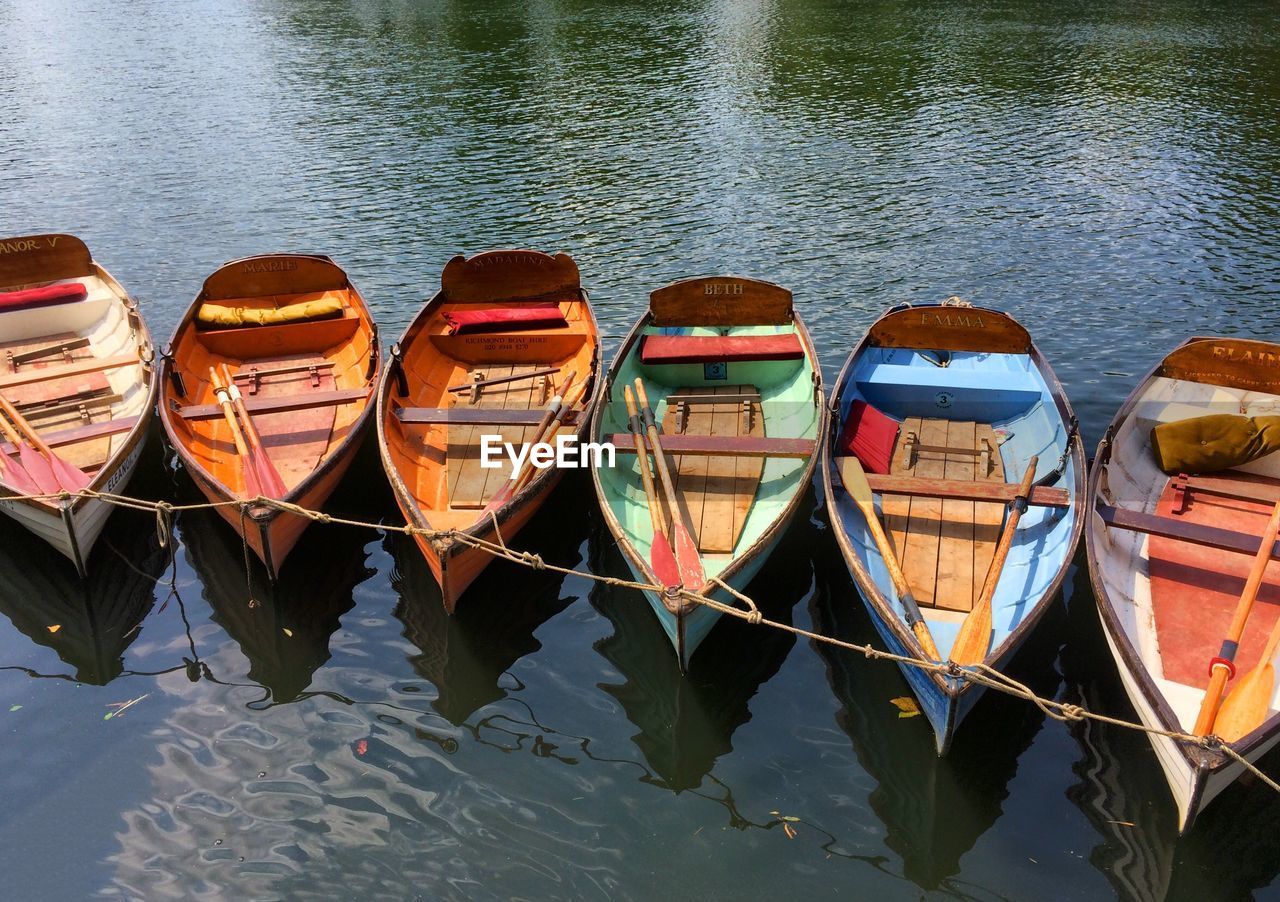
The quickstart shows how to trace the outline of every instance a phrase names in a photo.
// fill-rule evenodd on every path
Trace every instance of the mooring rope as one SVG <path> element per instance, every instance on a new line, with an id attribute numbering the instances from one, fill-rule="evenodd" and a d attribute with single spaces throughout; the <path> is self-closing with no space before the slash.
<path id="1" fill-rule="evenodd" d="M 1216 735 L 1198 736 L 1181 731 L 1171 731 L 1091 711 L 1081 706 L 1039 696 L 1029 686 L 983 663 L 963 667 L 952 662 L 928 661 L 879 649 L 869 645 L 850 642 L 765 617 L 754 601 L 715 576 L 709 580 L 746 607 L 738 607 L 680 587 L 677 597 L 753 624 L 788 632 L 802 638 L 863 655 L 867 659 L 889 661 L 1021 698 L 1035 705 L 1045 716 L 1066 723 L 1089 720 L 1197 746 L 1230 758 L 1280 795 L 1280 784 Z M 76 492 L 3 496 L 5 501 L 70 501 L 92 499 L 132 510 L 154 513 L 162 548 L 171 541 L 175 513 L 233 507 L 238 508 L 241 519 L 249 605 L 256 606 L 249 574 L 250 561 L 248 541 L 243 537 L 244 519 L 254 507 L 275 509 L 320 523 L 393 532 L 429 540 L 448 539 L 526 567 L 584 578 L 604 585 L 665 594 L 663 586 L 569 568 L 547 562 L 537 553 L 515 550 L 506 545 L 498 528 L 496 516 L 491 517 L 496 542 L 457 529 L 433 530 L 415 526 L 377 523 L 336 516 L 265 496 L 183 504 L 134 498 L 119 494 L 86 489 Z"/>

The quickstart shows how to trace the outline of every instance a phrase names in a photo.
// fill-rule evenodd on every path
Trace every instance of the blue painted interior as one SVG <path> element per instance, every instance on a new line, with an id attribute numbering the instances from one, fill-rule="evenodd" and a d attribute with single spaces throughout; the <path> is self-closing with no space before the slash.
<path id="1" fill-rule="evenodd" d="M 1044 378 L 1027 355 L 960 353 L 945 354 L 872 348 L 862 353 L 839 391 L 839 423 L 844 421 L 854 400 L 861 399 L 899 421 L 910 416 L 971 420 L 1005 430 L 1009 437 L 999 448 L 1008 482 L 1019 482 L 1032 455 L 1039 457 L 1037 472 L 1040 476 L 1054 469 L 1067 444 L 1069 426 L 1062 420 Z M 993 651 L 1028 613 L 1051 584 L 1069 551 L 1072 527 L 1069 509 L 1030 507 L 1023 515 L 993 599 Z M 896 595 L 883 560 L 858 509 L 843 491 L 837 490 L 837 512 L 864 566 L 901 617 Z M 960 625 L 938 619 L 926 608 L 924 613 L 941 654 L 946 658 Z M 1070 459 L 1056 486 L 1074 492 L 1074 464 Z M 952 396 L 948 407 L 940 407 L 936 398 L 944 391 Z M 838 474 L 832 473 L 833 485 L 840 485 Z"/>

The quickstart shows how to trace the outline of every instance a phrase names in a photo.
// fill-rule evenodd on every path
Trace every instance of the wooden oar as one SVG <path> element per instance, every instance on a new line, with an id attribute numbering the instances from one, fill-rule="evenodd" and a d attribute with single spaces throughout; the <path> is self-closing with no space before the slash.
<path id="1" fill-rule="evenodd" d="M 986 656 L 989 648 L 992 628 L 992 600 L 1021 516 L 1028 506 L 1028 498 L 1035 478 L 1038 456 L 1033 456 L 1028 463 L 1016 495 L 1010 506 L 1008 515 L 979 597 L 974 606 L 963 622 L 950 652 L 950 661 L 963 666 L 980 663 Z"/>
<path id="2" fill-rule="evenodd" d="M 1280 531 L 1280 502 L 1276 503 L 1265 529 L 1260 546 L 1255 558 L 1226 636 L 1217 657 L 1210 661 L 1210 680 L 1193 731 L 1196 736 L 1206 736 L 1213 729 L 1222 701 L 1222 693 L 1233 668 L 1233 662 L 1248 618 L 1270 561 L 1277 536 Z"/>
<path id="3" fill-rule="evenodd" d="M 1269 637 L 1258 665 L 1238 680 L 1223 700 L 1212 729 L 1217 736 L 1226 742 L 1234 742 L 1256 729 L 1267 719 L 1275 689 L 1275 671 L 1273 659 L 1280 644 L 1280 620 L 1278 620 Z"/>
<path id="4" fill-rule="evenodd" d="M 233 405 L 226 387 L 222 382 L 215 369 L 211 367 L 209 371 L 210 382 L 214 390 L 216 399 L 222 410 L 231 432 L 234 445 L 240 462 L 245 485 L 243 494 L 247 497 L 259 497 L 263 493 L 255 468 L 250 458 L 250 453 L 237 421 Z"/>
<path id="5" fill-rule="evenodd" d="M 642 483 L 654 533 L 650 556 L 650 563 L 654 574 L 665 587 L 672 588 L 680 585 L 679 569 L 666 531 L 659 498 L 650 469 L 648 453 L 644 443 L 644 428 L 631 386 L 624 386 L 624 397 L 629 418 L 629 429 L 632 434 Z"/>
<path id="6" fill-rule="evenodd" d="M 33 455 L 23 455 L 23 445 L 18 446 L 23 464 L 39 484 L 40 478 L 32 469 L 32 458 L 43 454 L 58 485 L 67 492 L 77 492 L 88 487 L 93 480 L 90 476 L 58 455 L 41 439 L 36 431 L 25 419 L 8 399 L 0 395 L 0 406 L 8 417 L 39 454 Z"/>
<path id="7" fill-rule="evenodd" d="M 36 495 L 59 491 L 56 480 L 48 466 L 48 462 L 32 449 L 30 449 L 37 461 L 36 466 L 42 469 L 42 475 L 46 474 L 53 488 L 49 489 L 42 488 L 24 463 L 15 461 L 6 454 L 0 453 L 4 468 L 3 479 L 8 485 L 23 494 Z M 0 416 L 0 428 L 22 457 L 25 444 L 18 433 L 4 418 Z"/>
<path id="8" fill-rule="evenodd" d="M 550 426 L 565 405 L 565 397 L 576 376 L 576 369 L 571 369 L 567 374 L 559 389 L 549 402 L 542 418 L 536 427 L 532 439 L 526 443 L 532 446 L 540 442 Z M 526 457 L 519 467 L 514 470 L 510 478 L 490 499 L 481 513 L 486 513 L 497 510 L 509 502 L 516 492 L 524 471 L 529 464 L 529 457 Z"/>
<path id="9" fill-rule="evenodd" d="M 288 489 L 262 444 L 261 437 L 248 411 L 241 394 L 227 365 L 224 362 L 221 366 L 224 383 L 233 406 L 240 419 L 244 436 L 251 451 L 251 460 L 255 466 L 261 487 L 270 497 L 282 499 L 287 495 Z"/>
<path id="10" fill-rule="evenodd" d="M 875 511 L 872 491 L 860 461 L 857 457 L 852 455 L 838 459 L 838 471 L 845 488 L 861 512 L 884 561 L 903 610 L 906 623 L 912 630 L 923 650 L 932 660 L 940 660 L 940 656 L 929 629 L 910 590 L 903 572 Z"/>
<path id="11" fill-rule="evenodd" d="M 548 445 L 554 444 L 555 438 L 568 414 L 575 408 L 585 395 L 587 385 L 584 381 L 566 393 L 564 401 L 539 441 Z M 528 482 L 535 470 L 534 466 L 528 465 L 530 459 L 526 458 L 522 473 L 512 480 L 512 498 Z"/>
<path id="12" fill-rule="evenodd" d="M 699 592 L 706 583 L 705 573 L 702 566 L 697 544 L 684 520 L 684 512 L 678 502 L 674 484 L 663 452 L 653 409 L 650 405 L 642 379 L 637 377 L 634 381 L 640 412 L 671 515 L 671 538 L 683 585 L 692 592 Z"/>

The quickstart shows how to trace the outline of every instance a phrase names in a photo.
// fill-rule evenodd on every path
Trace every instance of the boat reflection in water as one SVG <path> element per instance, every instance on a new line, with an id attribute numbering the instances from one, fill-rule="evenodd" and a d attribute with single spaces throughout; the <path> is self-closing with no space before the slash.
<path id="1" fill-rule="evenodd" d="M 476 710 L 508 696 L 502 677 L 516 661 L 542 648 L 534 634 L 538 628 L 577 599 L 561 593 L 565 575 L 501 560 L 492 561 L 468 589 L 466 602 L 449 615 L 443 605 L 440 586 L 411 537 L 389 532 L 384 545 L 396 563 L 390 581 L 400 597 L 393 614 L 404 624 L 404 637 L 421 651 L 408 659 L 417 674 L 434 685 L 438 694 L 431 707 L 456 726 L 465 722 Z M 581 505 L 586 489 L 571 473 L 521 532 L 516 548 L 540 555 L 547 563 L 573 569 L 582 562 L 582 549 L 595 516 L 584 517 Z"/>
<path id="2" fill-rule="evenodd" d="M 598 583 L 591 592 L 590 604 L 613 625 L 613 633 L 593 646 L 626 680 L 620 684 L 601 683 L 599 687 L 614 697 L 639 731 L 633 738 L 653 773 L 647 779 L 676 792 L 697 789 L 712 771 L 718 759 L 731 751 L 734 732 L 751 719 L 750 702 L 763 684 L 776 675 L 796 642 L 793 633 L 753 625 L 726 615 L 702 643 L 684 674 L 670 640 L 642 594 L 634 589 Z M 792 608 L 813 585 L 810 559 L 797 547 L 814 533 L 805 518 L 798 516 L 760 573 L 746 589 L 767 619 L 790 624 Z M 622 576 L 628 573 L 626 561 L 603 530 L 592 541 L 592 572 Z"/>
<path id="3" fill-rule="evenodd" d="M 18 528 L 5 524 L 0 562 L 0 611 L 24 634 L 37 644 L 53 649 L 75 674 L 37 674 L 43 676 L 60 676 L 93 685 L 105 685 L 124 672 L 123 654 L 142 632 L 142 624 L 157 602 L 157 580 L 162 578 L 169 560 L 169 552 L 159 544 L 152 516 L 122 509 L 109 521 L 83 580 L 58 552 Z"/>
<path id="4" fill-rule="evenodd" d="M 246 556 L 240 536 L 227 529 L 219 517 L 207 510 L 185 512 L 179 520 L 178 530 L 190 562 L 201 581 L 203 594 L 213 611 L 213 618 L 237 643 L 249 663 L 248 677 L 269 691 L 274 703 L 287 703 L 304 696 L 316 671 L 330 659 L 329 642 L 340 626 L 340 617 L 353 607 L 355 587 L 375 573 L 366 564 L 365 543 L 371 538 L 367 531 L 335 524 L 307 530 L 299 542 L 296 566 L 290 566 L 274 585 L 259 562 L 251 556 L 246 579 Z"/>
<path id="5" fill-rule="evenodd" d="M 836 716 L 839 727 L 849 736 L 861 767 L 878 782 L 867 801 L 886 829 L 885 843 L 903 858 L 904 876 L 925 889 L 939 889 L 960 871 L 960 860 L 1000 816 L 1019 760 L 1043 725 L 1045 715 L 1023 700 L 989 692 L 967 718 L 968 725 L 945 756 L 939 757 L 930 724 L 924 716 L 900 717 L 893 700 L 913 696 L 897 666 L 823 643 L 813 645 L 826 663 L 831 688 L 842 706 Z M 883 648 L 837 557 L 823 554 L 818 566 L 829 590 L 817 593 L 812 612 L 815 632 L 850 642 Z M 1064 617 L 1058 601 L 1046 613 L 1045 621 L 1014 659 L 1013 675 L 1043 696 L 1053 696 L 1059 681 L 1053 669 L 1055 623 Z"/>

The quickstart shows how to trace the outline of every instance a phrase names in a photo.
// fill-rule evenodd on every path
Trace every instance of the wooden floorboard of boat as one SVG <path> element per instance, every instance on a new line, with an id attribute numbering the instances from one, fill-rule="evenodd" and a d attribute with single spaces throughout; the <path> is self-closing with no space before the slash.
<path id="1" fill-rule="evenodd" d="M 885 528 L 897 552 L 912 593 L 921 605 L 957 612 L 969 612 L 985 581 L 1006 508 L 1002 503 L 913 495 L 882 495 Z M 891 466 L 891 475 L 929 479 L 1004 483 L 1004 472 L 992 426 L 968 421 L 910 418 L 904 420 Z M 914 435 L 916 445 L 913 462 L 909 438 Z M 984 448 L 992 452 L 983 457 Z"/>
<path id="2" fill-rule="evenodd" d="M 764 462 L 762 457 L 711 457 L 703 455 L 671 455 L 670 464 L 678 495 L 702 554 L 731 554 L 742 532 L 758 489 Z M 680 388 L 668 396 L 663 425 L 663 434 L 726 437 L 754 436 L 763 438 L 766 432 L 757 389 L 749 385 L 732 385 L 712 388 L 698 387 Z M 726 395 L 731 399 L 721 403 L 692 403 L 687 405 L 687 414 L 682 425 L 679 414 L 680 399 L 692 396 L 705 399 L 707 395 Z M 745 395 L 752 406 L 751 427 L 748 431 L 741 401 Z"/>

